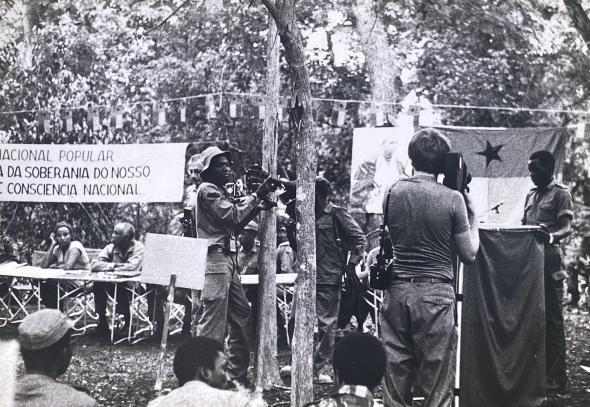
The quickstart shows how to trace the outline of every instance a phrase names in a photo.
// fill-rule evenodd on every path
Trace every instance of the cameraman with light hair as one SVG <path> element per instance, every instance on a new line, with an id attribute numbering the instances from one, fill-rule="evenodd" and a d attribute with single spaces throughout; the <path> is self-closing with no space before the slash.
<path id="1" fill-rule="evenodd" d="M 386 406 L 404 407 L 412 405 L 413 391 L 425 398 L 423 407 L 451 406 L 456 345 L 454 276 L 452 244 L 462 262 L 470 263 L 474 262 L 479 245 L 477 218 L 472 201 L 468 194 L 450 189 L 437 182 L 437 175 L 443 172 L 445 156 L 450 150 L 450 141 L 436 129 L 424 129 L 417 132 L 409 142 L 408 152 L 414 171 L 411 177 L 399 180 L 391 187 L 389 201 L 386 194 L 383 207 L 388 204 L 386 224 L 393 247 L 394 257 L 391 279 L 384 298 L 381 317 L 382 330 L 381 337 L 387 353 L 387 368 L 384 383 L 384 402 Z"/>

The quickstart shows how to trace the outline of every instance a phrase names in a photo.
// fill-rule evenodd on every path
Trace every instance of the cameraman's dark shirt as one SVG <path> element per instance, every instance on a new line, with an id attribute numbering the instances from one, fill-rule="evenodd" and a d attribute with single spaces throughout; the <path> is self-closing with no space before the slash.
<path id="1" fill-rule="evenodd" d="M 453 280 L 453 272 L 451 248 L 453 236 L 463 233 L 469 230 L 466 206 L 460 193 L 437 183 L 433 176 L 424 177 L 420 175 L 401 180 L 392 187 L 387 223 L 391 239 L 394 245 L 394 254 L 395 258 L 393 270 L 394 276 L 405 278 L 416 277 L 433 277 Z"/>

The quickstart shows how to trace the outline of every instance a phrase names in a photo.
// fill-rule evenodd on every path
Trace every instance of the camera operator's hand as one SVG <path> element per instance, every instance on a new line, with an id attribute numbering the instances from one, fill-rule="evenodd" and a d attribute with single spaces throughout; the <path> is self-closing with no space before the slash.
<path id="1" fill-rule="evenodd" d="M 470 195 L 467 191 L 463 191 L 462 195 L 463 195 L 466 206 L 468 217 L 468 219 L 470 223 L 476 220 L 477 216 L 477 215 L 475 207 L 474 202 Z"/>
<path id="2" fill-rule="evenodd" d="M 534 232 L 533 232 L 538 241 L 545 244 L 550 244 L 554 243 L 554 240 L 552 235 L 548 230 L 546 225 L 544 224 L 539 224 L 540 228 L 535 230 Z"/>
<path id="3" fill-rule="evenodd" d="M 345 278 L 347 286 L 354 290 L 358 290 L 362 288 L 363 288 L 363 286 L 357 274 L 356 273 L 356 268 L 355 264 L 351 263 L 350 263 L 346 266 L 345 277 Z"/>
<path id="4" fill-rule="evenodd" d="M 273 191 L 277 188 L 272 181 L 271 177 L 268 177 L 260 184 L 255 192 L 260 199 L 264 199 L 269 193 Z"/>
<path id="5" fill-rule="evenodd" d="M 262 210 L 260 211 L 265 211 L 269 210 L 273 207 L 277 206 L 277 203 L 268 199 L 263 199 L 259 202 L 258 207 L 258 209 Z"/>

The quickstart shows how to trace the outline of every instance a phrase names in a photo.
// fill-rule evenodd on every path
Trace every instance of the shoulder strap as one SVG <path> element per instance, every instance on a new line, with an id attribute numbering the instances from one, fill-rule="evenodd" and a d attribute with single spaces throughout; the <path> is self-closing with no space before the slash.
<path id="1" fill-rule="evenodd" d="M 380 248 L 378 256 L 383 256 L 385 237 L 386 239 L 386 231 L 385 229 L 388 216 L 391 193 L 392 189 L 397 183 L 393 185 L 392 185 L 387 194 L 386 202 L 385 204 L 383 221 L 380 227 Z"/>
<path id="2" fill-rule="evenodd" d="M 333 206 L 331 213 L 332 221 L 335 234 L 335 236 L 336 242 L 341 251 L 342 249 L 342 245 L 340 229 L 340 224 L 337 218 L 336 212 L 339 210 L 345 210 L 342 208 L 338 208 L 340 207 Z"/>

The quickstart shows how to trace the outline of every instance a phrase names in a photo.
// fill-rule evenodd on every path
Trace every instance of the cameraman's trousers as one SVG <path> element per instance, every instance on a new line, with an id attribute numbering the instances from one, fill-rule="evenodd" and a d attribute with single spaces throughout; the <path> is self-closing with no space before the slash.
<path id="1" fill-rule="evenodd" d="M 385 407 L 409 407 L 413 405 L 413 396 L 422 396 L 426 398 L 421 407 L 446 407 L 451 405 L 453 391 L 455 358 L 457 335 L 455 325 L 455 298 L 453 286 L 449 283 L 437 282 L 416 282 L 394 281 L 387 290 L 381 310 L 381 338 L 387 354 L 386 372 L 384 377 L 383 400 Z"/>
<path id="2" fill-rule="evenodd" d="M 228 371 L 231 378 L 246 384 L 247 371 L 249 363 L 250 351 L 251 315 L 250 306 L 244 292 L 237 269 L 234 264 L 234 260 L 230 254 L 216 251 L 208 253 L 204 288 L 202 294 L 202 299 L 199 319 L 197 329 L 197 335 L 213 338 L 223 344 L 227 332 Z"/>

